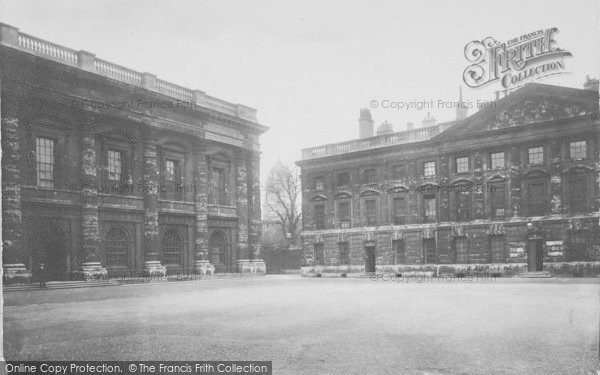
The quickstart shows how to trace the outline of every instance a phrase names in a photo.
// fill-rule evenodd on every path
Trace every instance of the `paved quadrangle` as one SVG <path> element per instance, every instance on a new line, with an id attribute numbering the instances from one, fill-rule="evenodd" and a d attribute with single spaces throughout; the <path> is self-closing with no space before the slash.
<path id="1" fill-rule="evenodd" d="M 4 324 L 4 346 L 6 360 L 272 360 L 275 374 L 560 374 L 591 373 L 598 364 L 598 349 L 600 308 L 598 279 L 568 279 L 538 280 L 500 279 L 496 281 L 399 282 L 362 279 L 308 279 L 295 276 L 266 276 L 268 277 L 141 285 L 5 293 Z"/>

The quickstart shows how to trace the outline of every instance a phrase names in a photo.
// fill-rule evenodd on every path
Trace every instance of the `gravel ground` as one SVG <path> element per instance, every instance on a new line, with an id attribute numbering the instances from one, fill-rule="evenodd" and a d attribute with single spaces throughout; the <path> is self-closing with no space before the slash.
<path id="1" fill-rule="evenodd" d="M 563 279 L 541 280 L 502 279 L 484 282 L 397 282 L 362 279 L 308 279 L 295 276 L 266 276 L 268 277 L 158 284 L 6 293 L 4 313 L 4 341 L 5 359 L 18 360 L 273 360 L 274 374 L 590 374 L 598 367 L 600 303 L 598 279 Z"/>

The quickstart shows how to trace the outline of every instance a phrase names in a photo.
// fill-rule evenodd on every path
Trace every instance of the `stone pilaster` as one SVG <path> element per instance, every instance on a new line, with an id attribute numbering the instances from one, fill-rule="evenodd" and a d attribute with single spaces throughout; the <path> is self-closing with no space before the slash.
<path id="1" fill-rule="evenodd" d="M 5 98 L 2 103 L 1 121 L 2 143 L 2 244 L 4 279 L 6 283 L 16 283 L 27 282 L 32 275 L 26 266 L 26 257 L 23 246 L 22 237 L 21 183 L 20 165 L 21 154 L 18 135 L 19 129 L 19 120 L 17 116 L 17 101 Z"/>
<path id="2" fill-rule="evenodd" d="M 260 154 L 257 152 L 248 152 L 248 180 L 249 192 L 248 196 L 249 202 L 249 235 L 250 259 L 256 260 L 260 259 L 261 247 L 262 230 L 261 211 L 260 182 Z"/>
<path id="3" fill-rule="evenodd" d="M 162 266 L 160 260 L 159 237 L 159 224 L 158 203 L 160 182 L 159 179 L 159 165 L 157 145 L 155 142 L 156 138 L 156 132 L 151 129 L 146 129 L 144 136 L 144 144 L 143 148 L 144 158 L 143 186 L 144 208 L 144 256 L 143 273 L 146 275 L 155 275 L 164 276 L 166 273 L 166 267 Z"/>
<path id="4" fill-rule="evenodd" d="M 205 275 L 214 273 L 214 266 L 210 264 L 208 257 L 208 179 L 206 155 L 206 141 L 202 139 L 198 140 L 193 151 L 195 200 L 195 235 L 194 252 L 195 256 L 194 269 L 196 273 Z"/>
<path id="5" fill-rule="evenodd" d="M 84 278 L 105 276 L 107 272 L 101 263 L 100 242 L 98 214 L 98 190 L 94 187 L 98 186 L 97 167 L 96 142 L 94 127 L 96 120 L 94 115 L 87 113 L 82 116 L 81 131 L 81 151 L 82 155 L 81 174 L 81 201 L 82 219 L 81 223 L 83 243 L 82 252 L 82 261 L 80 270 Z"/>
<path id="6" fill-rule="evenodd" d="M 510 150 L 508 165 L 510 178 L 509 183 L 510 188 L 509 203 L 510 217 L 515 218 L 520 217 L 521 203 L 521 196 L 522 172 L 520 169 L 520 151 L 517 146 L 513 146 Z"/>
<path id="7" fill-rule="evenodd" d="M 238 228 L 237 255 L 236 259 L 240 260 L 245 259 L 249 259 L 248 226 L 248 188 L 247 181 L 246 158 L 245 151 L 242 149 L 236 149 L 235 154 L 235 166 L 236 186 L 237 192 L 236 197 L 236 202 L 238 221 Z"/>

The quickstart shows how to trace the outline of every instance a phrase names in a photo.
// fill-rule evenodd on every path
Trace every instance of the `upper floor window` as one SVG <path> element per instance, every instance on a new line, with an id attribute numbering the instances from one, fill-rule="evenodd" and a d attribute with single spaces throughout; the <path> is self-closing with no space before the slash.
<path id="1" fill-rule="evenodd" d="M 53 139 L 41 137 L 36 137 L 36 156 L 37 178 L 37 185 L 41 187 L 54 187 L 54 177 L 55 155 L 55 142 Z"/>
<path id="2" fill-rule="evenodd" d="M 374 169 L 366 169 L 364 172 L 364 182 L 365 184 L 378 182 L 376 180 L 376 170 Z"/>
<path id="3" fill-rule="evenodd" d="M 324 229 L 325 229 L 325 209 L 324 205 L 315 205 L 314 208 L 314 219 L 315 229 L 319 230 Z"/>
<path id="4" fill-rule="evenodd" d="M 544 149 L 541 145 L 537 147 L 532 147 L 528 149 L 528 163 L 531 164 L 543 164 L 544 160 Z"/>
<path id="5" fill-rule="evenodd" d="M 505 184 L 498 183 L 494 184 L 490 184 L 489 187 L 490 198 L 491 208 L 491 215 L 493 219 L 501 219 L 505 218 L 506 212 L 506 189 Z"/>
<path id="6" fill-rule="evenodd" d="M 345 229 L 350 228 L 350 203 L 347 201 L 341 201 L 343 202 L 338 202 L 337 207 L 337 217 L 339 225 L 340 228 Z"/>
<path id="7" fill-rule="evenodd" d="M 375 199 L 369 199 L 364 201 L 365 205 L 365 213 L 367 226 L 376 226 L 378 225 L 378 221 L 377 202 Z"/>
<path id="8" fill-rule="evenodd" d="M 180 187 L 181 181 L 181 164 L 179 160 L 170 159 L 166 159 L 164 167 L 164 179 L 165 189 L 161 189 L 164 191 L 163 196 L 167 199 L 172 199 L 172 200 L 181 198 L 181 191 Z"/>
<path id="9" fill-rule="evenodd" d="M 406 204 L 406 200 L 404 195 L 400 195 L 392 197 L 392 219 L 394 225 L 402 225 L 406 224 L 406 217 L 407 213 Z"/>
<path id="10" fill-rule="evenodd" d="M 228 201 L 226 181 L 226 169 L 222 168 L 213 167 L 211 171 L 211 203 L 219 205 L 226 205 L 229 203 Z"/>
<path id="11" fill-rule="evenodd" d="M 527 182 L 528 205 L 529 207 L 528 216 L 542 216 L 546 214 L 546 183 L 542 180 L 538 179 Z"/>
<path id="12" fill-rule="evenodd" d="M 574 141 L 569 143 L 569 154 L 571 159 L 585 159 L 587 156 L 587 143 L 584 139 L 580 141 Z"/>
<path id="13" fill-rule="evenodd" d="M 435 176 L 436 173 L 435 168 L 435 163 L 434 161 L 431 161 L 423 163 L 423 175 L 426 177 L 431 176 Z"/>
<path id="14" fill-rule="evenodd" d="M 436 216 L 436 198 L 434 194 L 426 194 L 422 196 L 423 198 L 423 206 L 422 208 L 423 222 L 435 222 L 437 217 Z"/>
<path id="15" fill-rule="evenodd" d="M 491 153 L 490 156 L 490 168 L 493 169 L 500 169 L 505 167 L 505 153 L 503 152 L 497 152 L 495 153 Z"/>
<path id="16" fill-rule="evenodd" d="M 313 179 L 313 189 L 318 190 L 324 190 L 324 179 L 322 176 L 318 176 Z"/>
<path id="17" fill-rule="evenodd" d="M 406 168 L 405 165 L 396 165 L 392 167 L 392 171 L 391 176 L 392 174 L 392 179 L 397 180 L 401 179 L 405 176 L 406 172 Z"/>
<path id="18" fill-rule="evenodd" d="M 456 173 L 465 173 L 469 171 L 469 158 L 467 157 L 457 157 L 456 160 Z"/>
<path id="19" fill-rule="evenodd" d="M 458 189 L 455 194 L 456 200 L 456 221 L 469 221 L 471 217 L 471 193 L 467 190 L 469 186 L 465 185 L 465 187 L 461 186 L 461 189 Z"/>
<path id="20" fill-rule="evenodd" d="M 122 169 L 123 165 L 122 154 L 120 151 L 112 150 L 108 150 L 107 155 L 108 163 L 108 177 L 109 181 L 118 182 L 122 180 Z"/>
<path id="21" fill-rule="evenodd" d="M 339 187 L 345 187 L 349 186 L 349 173 L 347 172 L 341 172 L 336 175 L 336 186 Z"/>
<path id="22" fill-rule="evenodd" d="M 587 181 L 586 174 L 580 173 L 572 173 L 568 175 L 568 192 L 569 204 L 570 212 L 574 214 L 577 213 L 583 213 L 587 211 L 587 202 L 588 198 L 587 189 Z"/>

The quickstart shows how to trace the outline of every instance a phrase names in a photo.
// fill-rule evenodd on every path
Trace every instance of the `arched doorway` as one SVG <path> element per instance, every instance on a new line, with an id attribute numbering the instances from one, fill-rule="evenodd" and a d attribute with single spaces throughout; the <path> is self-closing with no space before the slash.
<path id="1" fill-rule="evenodd" d="M 230 271 L 229 252 L 229 247 L 226 236 L 220 231 L 216 231 L 211 235 L 209 242 L 209 260 L 215 267 L 215 272 L 226 272 Z"/>
<path id="2" fill-rule="evenodd" d="M 34 280 L 40 280 L 40 264 L 44 262 L 45 270 L 45 279 L 49 281 L 68 280 L 67 251 L 65 236 L 64 231 L 57 225 L 49 221 L 38 223 L 33 241 L 32 263 L 32 272 Z"/>

